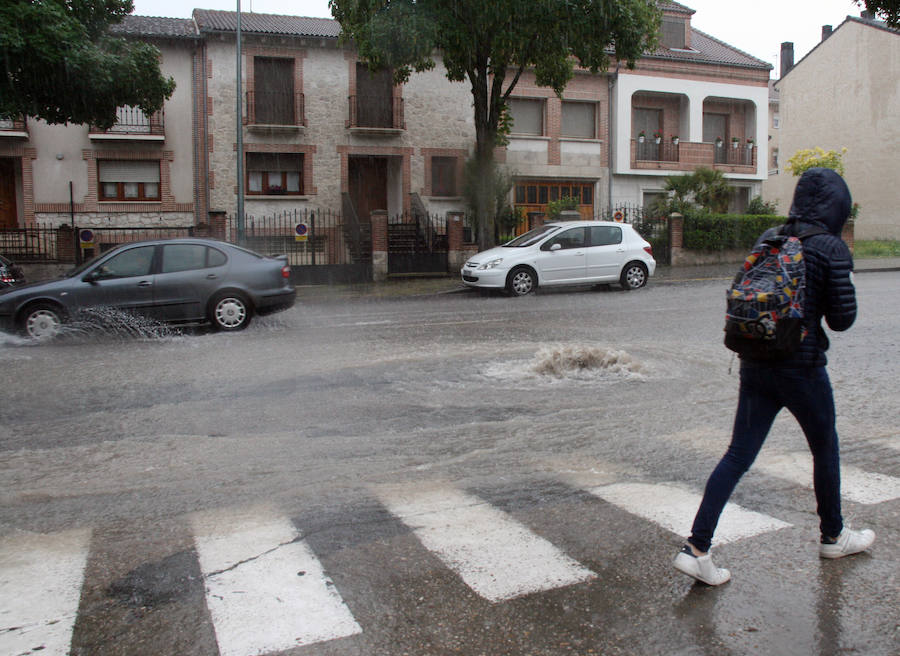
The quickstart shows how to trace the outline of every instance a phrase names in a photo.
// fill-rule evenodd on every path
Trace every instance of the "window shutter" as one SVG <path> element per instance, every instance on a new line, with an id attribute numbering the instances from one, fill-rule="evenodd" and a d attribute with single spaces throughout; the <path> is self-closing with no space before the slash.
<path id="1" fill-rule="evenodd" d="M 141 182 L 160 183 L 160 169 L 158 161 L 127 161 L 105 160 L 98 162 L 98 178 L 100 182 L 124 182 L 137 183 Z"/>

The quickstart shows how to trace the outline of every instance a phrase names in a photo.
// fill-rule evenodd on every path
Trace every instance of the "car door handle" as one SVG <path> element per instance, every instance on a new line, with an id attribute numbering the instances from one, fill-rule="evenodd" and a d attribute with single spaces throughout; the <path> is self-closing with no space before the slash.
<path id="1" fill-rule="evenodd" d="M 215 274 L 209 274 L 205 277 L 210 280 L 217 279 L 219 275 Z"/>
<path id="2" fill-rule="evenodd" d="M 141 281 L 138 285 L 138 286 L 143 287 L 149 287 L 153 285 L 152 281 Z"/>

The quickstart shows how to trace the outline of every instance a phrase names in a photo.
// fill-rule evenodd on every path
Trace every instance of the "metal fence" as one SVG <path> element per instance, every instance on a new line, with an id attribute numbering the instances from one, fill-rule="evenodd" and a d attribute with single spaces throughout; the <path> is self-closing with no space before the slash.
<path id="1" fill-rule="evenodd" d="M 660 216 L 639 205 L 621 204 L 607 209 L 595 218 L 599 220 L 612 220 L 631 224 L 639 234 L 651 244 L 654 257 L 659 264 L 671 264 L 670 240 L 668 218 L 664 216 Z"/>
<path id="2" fill-rule="evenodd" d="M 0 253 L 13 260 L 20 263 L 56 262 L 59 258 L 57 247 L 57 229 L 50 225 L 39 224 L 31 227 L 6 229 L 0 230 Z"/>

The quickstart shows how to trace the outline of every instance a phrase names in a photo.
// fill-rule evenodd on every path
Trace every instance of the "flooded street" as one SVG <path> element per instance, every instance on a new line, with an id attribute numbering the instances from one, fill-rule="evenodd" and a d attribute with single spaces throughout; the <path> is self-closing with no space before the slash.
<path id="1" fill-rule="evenodd" d="M 737 362 L 722 345 L 724 280 L 653 284 L 636 292 L 576 290 L 512 298 L 465 292 L 398 299 L 302 300 L 288 312 L 256 319 L 245 332 L 228 334 L 162 329 L 75 331 L 52 344 L 36 345 L 0 333 L 0 482 L 0 566 L 44 549 L 73 559 L 52 581 L 68 589 L 70 604 L 51 611 L 43 592 L 23 619 L 6 618 L 0 636 L 2 653 L 65 653 L 70 638 L 72 654 L 746 654 L 896 654 L 900 640 L 900 381 L 897 372 L 900 272 L 857 274 L 860 316 L 849 333 L 831 334 L 830 364 L 842 446 L 845 517 L 853 526 L 874 528 L 878 538 L 870 554 L 828 563 L 817 558 L 818 523 L 804 438 L 790 415 L 780 415 L 758 461 L 731 498 L 746 513 L 724 528 L 716 557 L 735 579 L 719 590 L 693 585 L 669 565 L 692 521 L 706 478 L 726 446 L 737 396 Z M 20 589 L 6 586 L 0 606 L 9 608 Z M 70 632 L 48 637 L 45 626 L 67 625 Z"/>

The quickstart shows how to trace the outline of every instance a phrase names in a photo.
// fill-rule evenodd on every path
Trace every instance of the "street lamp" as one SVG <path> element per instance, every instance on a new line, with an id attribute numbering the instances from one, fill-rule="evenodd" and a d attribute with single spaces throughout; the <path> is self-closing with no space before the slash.
<path id="1" fill-rule="evenodd" d="M 236 0 L 237 15 L 236 32 L 236 126 L 237 162 L 237 240 L 239 244 L 243 244 L 244 238 L 244 189 L 242 131 L 242 73 L 241 18 L 241 0 Z"/>

